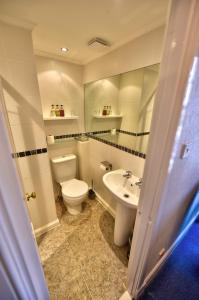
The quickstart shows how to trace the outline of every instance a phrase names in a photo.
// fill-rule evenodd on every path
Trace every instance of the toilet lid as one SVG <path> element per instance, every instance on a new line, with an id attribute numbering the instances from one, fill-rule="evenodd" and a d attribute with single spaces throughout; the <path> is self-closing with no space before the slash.
<path id="1" fill-rule="evenodd" d="M 83 181 L 75 179 L 72 179 L 62 184 L 62 193 L 67 197 L 75 198 L 76 197 L 80 197 L 85 194 L 87 193 L 88 189 L 88 184 Z"/>

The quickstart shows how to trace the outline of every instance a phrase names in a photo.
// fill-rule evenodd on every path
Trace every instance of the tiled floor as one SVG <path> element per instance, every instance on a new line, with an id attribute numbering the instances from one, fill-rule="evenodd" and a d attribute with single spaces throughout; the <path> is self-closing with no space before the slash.
<path id="1" fill-rule="evenodd" d="M 114 245 L 113 240 L 114 220 L 110 214 L 95 200 L 87 200 L 84 205 L 84 209 L 81 215 L 75 216 L 69 215 L 62 204 L 58 202 L 57 207 L 58 215 L 61 225 L 42 236 L 38 240 L 38 244 L 42 262 L 51 297 L 51 299 L 64 300 L 103 300 L 118 300 L 126 288 L 127 276 L 127 259 L 126 257 L 127 247 L 119 248 Z"/>

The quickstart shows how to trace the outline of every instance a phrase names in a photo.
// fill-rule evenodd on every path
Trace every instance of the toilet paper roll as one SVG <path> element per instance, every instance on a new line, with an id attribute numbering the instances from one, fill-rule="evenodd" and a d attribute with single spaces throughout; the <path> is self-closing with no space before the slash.
<path id="1" fill-rule="evenodd" d="M 106 171 L 106 166 L 102 164 L 100 164 L 100 169 L 104 171 Z"/>
<path id="2" fill-rule="evenodd" d="M 54 144 L 55 140 L 54 141 L 54 136 L 52 135 L 48 135 L 47 138 L 47 143 L 50 144 Z"/>
<path id="3" fill-rule="evenodd" d="M 115 129 L 111 129 L 111 135 L 116 135 L 116 129 L 114 128 Z"/>

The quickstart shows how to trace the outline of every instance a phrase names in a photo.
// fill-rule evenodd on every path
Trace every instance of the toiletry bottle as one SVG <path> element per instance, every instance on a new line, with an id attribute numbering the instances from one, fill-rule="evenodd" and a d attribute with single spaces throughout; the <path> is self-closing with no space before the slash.
<path id="1" fill-rule="evenodd" d="M 104 115 L 104 117 L 107 113 L 107 109 L 105 105 L 102 112 L 102 115 Z"/>
<path id="2" fill-rule="evenodd" d="M 110 114 L 109 113 L 109 106 L 106 106 L 106 115 Z"/>
<path id="3" fill-rule="evenodd" d="M 59 105 L 56 105 L 55 114 L 56 112 L 56 117 L 59 117 L 60 116 L 60 112 Z"/>
<path id="4" fill-rule="evenodd" d="M 51 108 L 50 116 L 52 117 L 55 117 L 56 116 L 55 111 L 55 107 L 52 103 Z"/>
<path id="5" fill-rule="evenodd" d="M 64 117 L 65 114 L 64 109 L 62 104 L 60 107 L 60 116 L 63 117 Z"/>

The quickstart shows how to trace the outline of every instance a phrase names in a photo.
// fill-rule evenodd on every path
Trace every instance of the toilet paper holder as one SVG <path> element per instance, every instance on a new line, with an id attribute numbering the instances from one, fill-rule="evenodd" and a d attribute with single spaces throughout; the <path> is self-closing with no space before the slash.
<path id="1" fill-rule="evenodd" d="M 111 171 L 112 169 L 112 164 L 107 161 L 102 161 L 100 164 L 104 167 L 106 171 Z"/>

